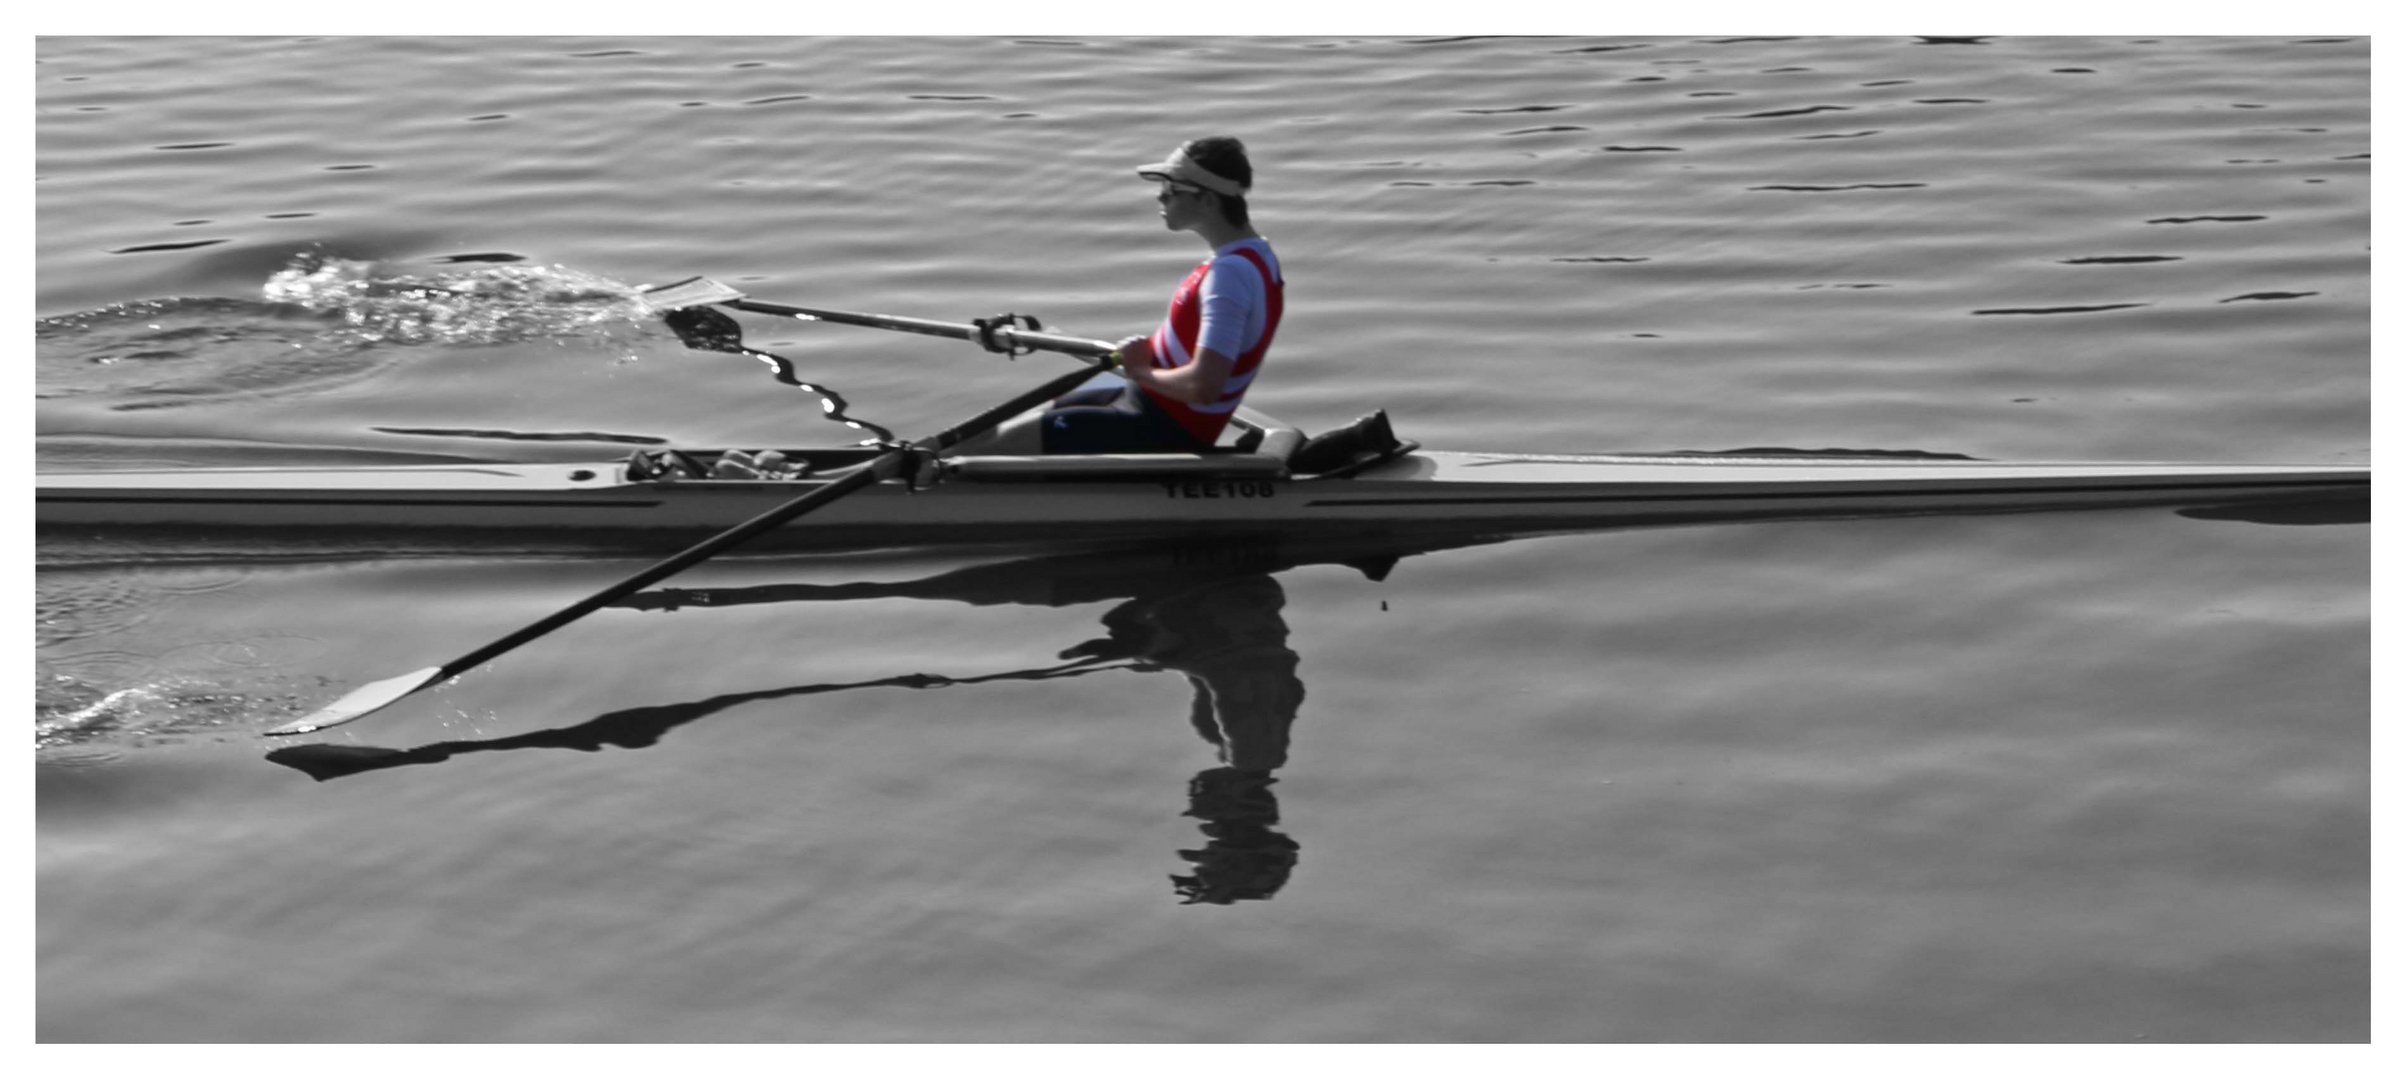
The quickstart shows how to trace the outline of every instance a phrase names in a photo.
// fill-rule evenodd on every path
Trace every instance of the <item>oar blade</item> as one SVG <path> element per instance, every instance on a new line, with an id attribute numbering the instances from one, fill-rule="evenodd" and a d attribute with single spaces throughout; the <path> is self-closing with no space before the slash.
<path id="1" fill-rule="evenodd" d="M 687 347 L 708 351 L 737 354 L 746 353 L 740 324 L 723 312 L 707 306 L 681 308 L 664 313 L 663 320 Z"/>
<path id="2" fill-rule="evenodd" d="M 333 703 L 292 723 L 266 731 L 267 736 L 283 736 L 303 734 L 343 724 L 383 708 L 443 678 L 443 667 L 430 667 L 363 686 Z"/>
<path id="3" fill-rule="evenodd" d="M 744 294 L 730 286 L 705 277 L 697 276 L 665 285 L 647 287 L 641 290 L 644 301 L 656 310 L 663 311 L 720 303 L 744 298 Z"/>

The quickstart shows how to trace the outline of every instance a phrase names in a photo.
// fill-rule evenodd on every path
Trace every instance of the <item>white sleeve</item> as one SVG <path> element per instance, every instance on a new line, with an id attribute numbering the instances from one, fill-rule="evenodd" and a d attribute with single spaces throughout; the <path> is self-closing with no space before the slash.
<path id="1" fill-rule="evenodd" d="M 1267 290 L 1265 281 L 1250 259 L 1234 254 L 1217 258 L 1202 288 L 1202 309 L 1199 349 L 1208 348 L 1235 359 L 1261 340 L 1267 317 Z"/>

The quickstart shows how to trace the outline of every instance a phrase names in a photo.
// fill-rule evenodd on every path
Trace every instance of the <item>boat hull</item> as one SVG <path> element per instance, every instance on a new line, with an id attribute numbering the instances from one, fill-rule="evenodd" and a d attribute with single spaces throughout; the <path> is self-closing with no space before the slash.
<path id="1" fill-rule="evenodd" d="M 788 542 L 1010 538 L 1079 534 L 1268 532 L 1438 527 L 1457 530 L 1531 531 L 1670 522 L 2050 510 L 2146 505 L 2195 507 L 2365 500 L 2370 492 L 2370 468 L 2362 466 L 2015 464 L 1942 459 L 1594 455 L 1568 456 L 1418 452 L 1343 478 L 1143 474 L 950 480 L 917 490 L 900 480 L 876 484 L 782 528 L 775 538 Z M 207 530 L 482 531 L 524 536 L 534 533 L 676 542 L 724 529 L 815 489 L 812 480 L 626 480 L 618 463 L 476 464 L 296 469 L 236 468 L 40 475 L 35 514 L 42 529 L 82 531 L 161 527 Z"/>

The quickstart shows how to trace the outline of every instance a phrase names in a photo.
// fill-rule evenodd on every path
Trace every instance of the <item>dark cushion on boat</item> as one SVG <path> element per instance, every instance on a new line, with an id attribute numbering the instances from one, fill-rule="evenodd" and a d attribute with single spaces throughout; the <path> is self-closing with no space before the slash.
<path id="1" fill-rule="evenodd" d="M 1359 462 L 1377 460 L 1398 450 L 1401 446 L 1385 413 L 1381 410 L 1359 418 L 1353 424 L 1313 437 L 1294 453 L 1290 463 L 1296 472 L 1309 474 L 1331 472 Z"/>

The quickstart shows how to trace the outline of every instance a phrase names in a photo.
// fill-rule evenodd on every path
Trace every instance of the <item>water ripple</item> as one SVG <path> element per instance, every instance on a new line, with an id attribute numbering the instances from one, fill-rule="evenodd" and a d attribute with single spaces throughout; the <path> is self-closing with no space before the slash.
<path id="1" fill-rule="evenodd" d="M 612 443 L 647 446 L 665 445 L 668 441 L 659 437 L 595 431 L 535 432 L 504 429 L 442 428 L 417 428 L 376 425 L 369 430 L 389 434 L 415 436 L 525 442 Z"/>
<path id="2" fill-rule="evenodd" d="M 1839 185 L 1765 185 L 1752 187 L 1747 190 L 1762 191 L 1825 192 L 1857 190 L 1881 190 L 1923 188 L 1931 185 L 1919 182 L 1876 182 Z"/>
<path id="3" fill-rule="evenodd" d="M 147 244 L 111 249 L 108 253 L 114 255 L 178 251 L 213 246 L 229 242 L 229 238 L 214 238 L 205 240 L 178 242 L 167 242 Z"/>
<path id="4" fill-rule="evenodd" d="M 1709 119 L 1727 120 L 1772 119 L 1808 115 L 1827 112 L 1852 111 L 1852 106 L 1822 104 L 1795 108 L 1775 110 L 1756 113 L 1710 117 Z"/>
<path id="5" fill-rule="evenodd" d="M 2096 305 L 2074 305 L 2036 308 L 2004 308 L 1976 310 L 1970 313 L 1979 316 L 2014 315 L 2054 315 L 2095 313 L 2151 306 L 2146 303 L 2132 302 Z"/>
<path id="6" fill-rule="evenodd" d="M 399 360 L 385 345 L 479 346 L 568 340 L 605 345 L 653 332 L 654 314 L 631 285 L 560 267 L 517 265 L 507 253 L 474 253 L 443 258 L 470 268 L 423 273 L 363 261 L 306 257 L 271 276 L 257 301 L 199 297 L 138 301 L 36 321 L 36 397 L 41 400 L 104 396 L 115 410 L 159 409 L 355 379 Z"/>
<path id="7" fill-rule="evenodd" d="M 111 759 L 128 749 L 213 736 L 250 737 L 260 726 L 302 714 L 323 690 L 306 682 L 245 672 L 233 681 L 205 675 L 169 675 L 147 683 L 110 689 L 67 674 L 53 674 L 38 685 L 34 744 L 41 764 L 90 764 L 89 754 Z M 64 761 L 53 759 L 53 753 L 76 750 Z"/>

